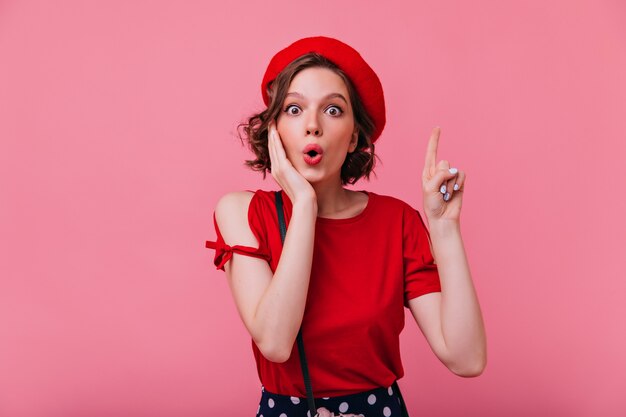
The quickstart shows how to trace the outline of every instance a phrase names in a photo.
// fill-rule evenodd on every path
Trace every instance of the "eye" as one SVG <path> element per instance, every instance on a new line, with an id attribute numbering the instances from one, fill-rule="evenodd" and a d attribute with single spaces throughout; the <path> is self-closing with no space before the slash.
<path id="1" fill-rule="evenodd" d="M 331 110 L 334 112 L 330 113 L 333 116 L 338 116 L 342 114 L 343 114 L 343 110 L 338 106 L 335 105 L 328 107 L 327 111 Z"/>
<path id="2" fill-rule="evenodd" d="M 286 106 L 284 110 L 287 113 L 291 115 L 295 115 L 299 113 L 294 113 L 289 110 L 292 108 L 296 108 L 299 112 L 299 107 L 293 104 Z"/>

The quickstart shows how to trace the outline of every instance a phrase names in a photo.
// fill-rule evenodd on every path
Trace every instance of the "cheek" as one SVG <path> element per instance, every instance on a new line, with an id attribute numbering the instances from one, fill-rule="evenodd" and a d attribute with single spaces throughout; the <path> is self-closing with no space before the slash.
<path id="1" fill-rule="evenodd" d="M 332 136 L 337 139 L 337 141 L 344 143 L 348 146 L 353 137 L 354 127 L 353 123 L 338 123 L 332 126 L 331 125 L 332 131 Z"/>
<path id="2" fill-rule="evenodd" d="M 295 128 L 292 123 L 291 123 L 286 119 L 280 120 L 283 118 L 279 117 L 277 121 L 276 127 L 279 134 L 283 142 L 288 142 L 290 137 L 294 137 L 293 133 L 295 132 Z"/>
<path id="3" fill-rule="evenodd" d="M 294 136 L 288 133 L 283 131 L 283 133 L 279 133 L 281 140 L 281 142 L 286 154 L 290 158 L 296 156 L 299 152 L 298 148 L 298 144 L 292 139 Z"/>
<path id="4" fill-rule="evenodd" d="M 297 136 L 295 133 L 295 128 L 288 123 L 284 122 L 277 126 L 277 130 L 284 148 L 287 154 L 290 155 L 292 152 L 297 151 L 298 144 L 297 143 Z"/>
<path id="5" fill-rule="evenodd" d="M 352 142 L 354 130 L 354 125 L 352 124 L 350 124 L 346 126 L 343 132 L 343 134 L 347 139 L 348 143 Z"/>

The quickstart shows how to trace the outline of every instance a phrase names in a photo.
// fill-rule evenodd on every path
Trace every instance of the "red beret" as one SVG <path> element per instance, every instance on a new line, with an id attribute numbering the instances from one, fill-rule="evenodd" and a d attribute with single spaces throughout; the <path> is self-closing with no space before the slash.
<path id="1" fill-rule="evenodd" d="M 352 82 L 368 114 L 373 120 L 375 127 L 371 140 L 375 142 L 383 131 L 386 121 L 384 96 L 381 83 L 377 75 L 356 50 L 337 39 L 321 36 L 300 39 L 278 52 L 271 60 L 266 70 L 261 86 L 264 105 L 269 106 L 269 98 L 266 91 L 266 86 L 290 63 L 297 58 L 310 52 L 317 52 L 336 64 L 339 68 L 345 72 Z"/>

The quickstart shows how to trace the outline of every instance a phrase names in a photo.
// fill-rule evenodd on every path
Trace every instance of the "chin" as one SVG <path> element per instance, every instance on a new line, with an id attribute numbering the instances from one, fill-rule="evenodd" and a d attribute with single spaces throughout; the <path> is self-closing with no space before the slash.
<path id="1" fill-rule="evenodd" d="M 323 172 L 319 170 L 315 171 L 313 170 L 316 168 L 308 169 L 307 170 L 308 166 L 307 166 L 302 170 L 298 170 L 299 173 L 310 183 L 316 183 L 321 181 L 325 179 L 325 176 Z"/>

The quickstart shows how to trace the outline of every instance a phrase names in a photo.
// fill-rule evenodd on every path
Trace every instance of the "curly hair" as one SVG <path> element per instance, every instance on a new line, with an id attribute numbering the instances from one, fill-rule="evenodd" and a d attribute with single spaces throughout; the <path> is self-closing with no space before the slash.
<path id="1" fill-rule="evenodd" d="M 240 123 L 237 127 L 238 133 L 243 126 L 244 135 L 239 133 L 240 140 L 248 145 L 249 149 L 255 154 L 255 159 L 245 161 L 245 165 L 255 171 L 261 171 L 265 180 L 267 171 L 271 172 L 271 163 L 268 147 L 268 126 L 271 120 L 276 120 L 282 109 L 282 104 L 288 91 L 289 86 L 297 73 L 306 68 L 315 67 L 327 68 L 333 71 L 343 79 L 348 90 L 358 134 L 358 141 L 357 146 L 353 152 L 348 153 L 341 169 L 341 185 L 356 183 L 363 175 L 368 179 L 374 168 L 376 158 L 374 145 L 370 140 L 375 127 L 373 121 L 366 111 L 357 92 L 348 76 L 334 63 L 318 53 L 311 52 L 294 60 L 281 71 L 274 80 L 265 87 L 269 98 L 269 106 L 259 113 L 254 114 L 244 123 Z"/>

